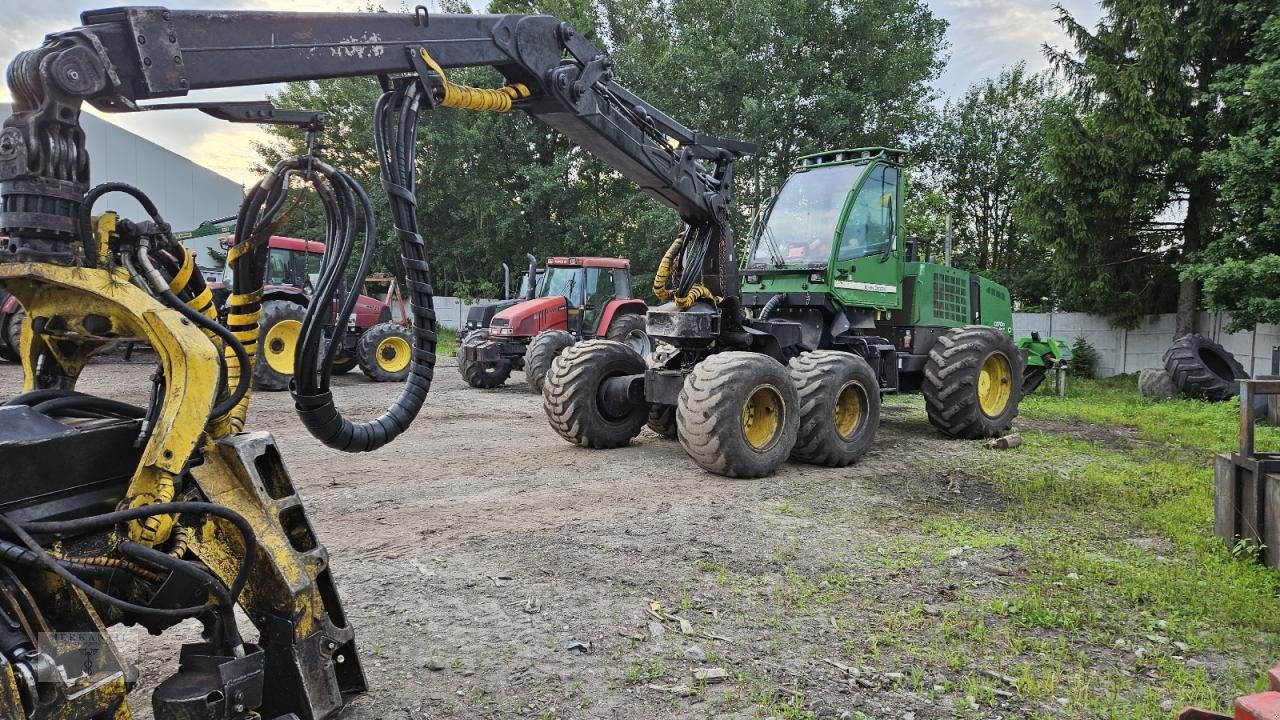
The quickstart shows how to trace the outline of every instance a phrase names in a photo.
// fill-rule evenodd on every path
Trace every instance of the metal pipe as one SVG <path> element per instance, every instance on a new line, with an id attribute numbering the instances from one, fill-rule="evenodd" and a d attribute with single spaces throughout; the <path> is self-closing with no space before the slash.
<path id="1" fill-rule="evenodd" d="M 948 267 L 952 266 L 952 215 L 948 213 L 945 219 L 944 244 L 944 265 Z"/>
<path id="2" fill-rule="evenodd" d="M 506 300 L 510 299 L 511 288 L 510 279 L 510 267 L 506 262 L 502 263 L 504 278 L 504 286 L 503 299 Z"/>
<path id="3" fill-rule="evenodd" d="M 528 280 L 529 284 L 528 288 L 527 299 L 532 299 L 536 298 L 537 272 L 538 265 L 536 256 L 531 253 L 527 253 L 526 256 L 529 261 Z"/>

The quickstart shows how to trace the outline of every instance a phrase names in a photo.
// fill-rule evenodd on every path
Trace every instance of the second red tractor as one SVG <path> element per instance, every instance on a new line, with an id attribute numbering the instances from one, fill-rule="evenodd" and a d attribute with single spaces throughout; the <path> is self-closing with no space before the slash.
<path id="1" fill-rule="evenodd" d="M 629 261 L 625 259 L 592 257 L 552 257 L 547 259 L 545 271 L 537 274 L 538 280 L 530 298 L 505 309 L 493 316 L 488 327 L 469 332 L 458 350 L 459 370 L 469 385 L 479 388 L 495 388 L 505 383 L 513 369 L 524 369 L 530 390 L 541 393 L 543 380 L 552 362 L 563 350 L 581 339 L 606 338 L 624 343 L 643 356 L 652 348 L 645 327 L 646 303 L 632 297 Z"/>

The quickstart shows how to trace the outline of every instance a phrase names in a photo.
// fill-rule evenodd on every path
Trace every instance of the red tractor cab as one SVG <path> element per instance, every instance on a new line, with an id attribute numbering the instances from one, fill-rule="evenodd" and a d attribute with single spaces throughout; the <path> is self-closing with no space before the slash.
<path id="1" fill-rule="evenodd" d="M 263 390 L 286 390 L 293 373 L 295 353 L 303 319 L 319 274 L 325 247 L 323 243 L 291 237 L 270 236 L 264 290 L 257 359 L 254 364 L 254 387 Z M 412 338 L 407 328 L 393 321 L 390 306 L 368 295 L 359 295 L 349 321 L 343 343 L 333 365 L 333 374 L 344 374 L 358 365 L 370 379 L 381 382 L 403 380 L 408 374 L 411 360 Z M 224 268 L 221 282 L 212 285 L 217 303 L 222 308 L 232 285 L 233 272 L 229 263 Z M 221 239 L 223 247 L 231 247 L 231 237 Z"/>
<path id="2" fill-rule="evenodd" d="M 604 338 L 624 343 L 643 356 L 648 354 L 651 346 L 645 327 L 646 303 L 632 297 L 629 259 L 586 257 L 552 257 L 547 259 L 545 270 L 537 275 L 538 281 L 532 297 L 505 309 L 493 316 L 488 328 L 470 332 L 458 350 L 459 370 L 466 381 L 475 388 L 491 388 L 504 384 L 513 369 L 524 369 L 530 390 L 541 392 L 542 382 L 552 362 L 563 350 L 579 340 Z"/>

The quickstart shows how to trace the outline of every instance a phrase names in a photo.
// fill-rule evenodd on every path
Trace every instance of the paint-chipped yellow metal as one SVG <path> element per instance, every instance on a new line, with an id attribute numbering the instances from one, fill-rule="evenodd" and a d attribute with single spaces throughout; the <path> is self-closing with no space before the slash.
<path id="1" fill-rule="evenodd" d="M 987 417 L 998 417 L 1006 410 L 1012 396 L 1012 372 L 1008 358 L 1000 353 L 993 353 L 983 363 L 979 371 L 977 391 L 980 408 Z"/>
<path id="2" fill-rule="evenodd" d="M 376 349 L 376 357 L 379 367 L 383 370 L 390 373 L 399 373 L 407 368 L 411 359 L 411 349 L 409 343 L 401 336 L 392 336 L 384 339 L 379 343 Z"/>
<path id="3" fill-rule="evenodd" d="M 782 431 L 784 415 L 786 411 L 781 394 L 772 384 L 760 384 L 749 393 L 744 404 L 741 419 L 742 433 L 749 446 L 754 450 L 760 452 L 766 451 L 776 442 Z"/>
<path id="4" fill-rule="evenodd" d="M 130 283 L 124 271 L 70 267 L 40 263 L 0 264 L 0 283 L 18 299 L 28 313 L 22 329 L 19 353 L 24 369 L 24 391 L 35 389 L 35 361 L 47 350 L 54 359 L 67 387 L 72 387 L 89 359 L 115 341 L 145 341 L 154 348 L 166 380 L 162 407 L 122 504 L 130 508 L 174 499 L 174 477 L 182 472 L 203 433 L 218 390 L 219 373 L 218 350 L 204 333 L 180 315 Z M 153 546 L 167 539 L 172 527 L 172 517 L 158 516 L 129 524 L 131 540 Z"/>
<path id="5" fill-rule="evenodd" d="M 295 319 L 285 319 L 277 322 L 268 329 L 262 340 L 263 359 L 273 371 L 285 375 L 293 375 L 298 339 L 301 332 L 301 322 Z"/>
<path id="6" fill-rule="evenodd" d="M 864 418 L 863 389 L 860 384 L 855 381 L 850 381 L 841 387 L 837 394 L 833 412 L 835 429 L 838 436 L 844 439 L 850 439 L 861 426 Z"/>

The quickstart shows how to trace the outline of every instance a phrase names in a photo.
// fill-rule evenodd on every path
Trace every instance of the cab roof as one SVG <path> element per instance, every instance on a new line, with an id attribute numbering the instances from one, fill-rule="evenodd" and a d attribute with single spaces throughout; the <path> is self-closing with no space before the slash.
<path id="1" fill-rule="evenodd" d="M 273 235 L 269 237 L 268 248 L 305 252 L 313 254 L 323 254 L 326 246 L 320 242 L 290 237 Z M 223 248 L 228 248 L 234 245 L 234 236 L 225 236 L 218 241 Z"/>
<path id="2" fill-rule="evenodd" d="M 802 156 L 797 160 L 797 169 L 808 169 L 816 166 L 868 161 L 874 159 L 883 159 L 894 164 L 901 165 L 906 162 L 906 150 L 875 146 L 858 148 L 829 150 Z"/>
<path id="3" fill-rule="evenodd" d="M 629 269 L 629 260 L 624 258 L 586 257 L 564 256 L 547 258 L 546 263 L 547 267 L 589 267 L 596 268 Z"/>

